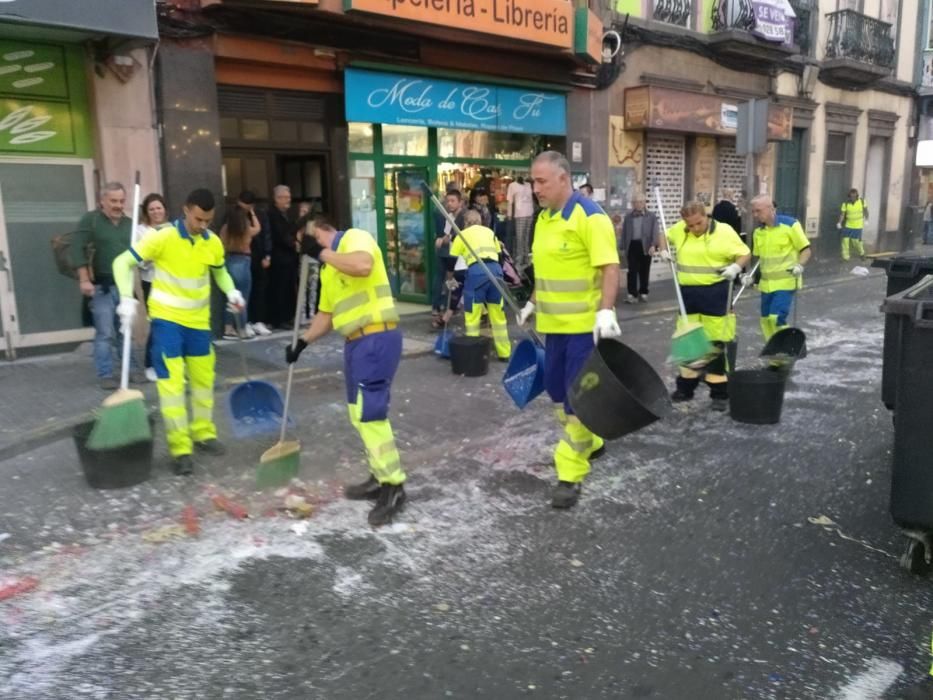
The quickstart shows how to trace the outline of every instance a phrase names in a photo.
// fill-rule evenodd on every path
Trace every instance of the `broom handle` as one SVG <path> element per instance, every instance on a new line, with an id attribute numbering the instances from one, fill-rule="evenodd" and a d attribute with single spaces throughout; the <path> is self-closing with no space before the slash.
<path id="1" fill-rule="evenodd" d="M 739 291 L 736 295 L 732 302 L 733 307 L 738 301 L 741 297 L 745 290 L 749 285 L 743 284 Z M 756 262 L 756 263 L 748 274 L 751 276 L 754 276 L 760 264 L 760 260 Z"/>
<path id="2" fill-rule="evenodd" d="M 670 255 L 669 263 L 672 271 L 674 288 L 681 316 L 686 323 L 687 319 L 687 314 L 680 287 L 673 252 L 668 244 L 668 251 Z M 656 185 L 654 189 L 655 192 L 656 202 L 663 232 L 666 238 L 667 228 L 661 196 L 660 186 Z"/>
<path id="3" fill-rule="evenodd" d="M 122 328 L 123 336 L 120 389 L 124 391 L 128 390 L 129 384 L 130 358 L 132 342 L 132 328 Z M 132 226 L 131 241 L 133 240 L 139 221 L 140 197 L 140 173 L 137 169 L 135 175 L 133 205 L 132 214 Z"/>
<path id="4" fill-rule="evenodd" d="M 509 293 L 484 262 L 475 252 L 467 239 L 462 234 L 454 219 L 431 190 L 427 183 L 423 182 L 424 187 L 436 208 L 443 214 L 455 232 L 463 241 L 473 258 L 478 262 L 490 281 L 516 315 L 520 317 L 521 311 Z M 530 335 L 540 347 L 544 346 L 543 340 L 534 330 L 529 328 L 525 331 Z"/>
<path id="5" fill-rule="evenodd" d="M 302 255 L 300 265 L 300 276 L 296 304 L 296 308 L 292 333 L 291 348 L 295 347 L 298 339 L 301 308 L 301 303 L 309 274 L 309 259 L 307 255 Z M 280 434 L 279 443 L 283 443 L 285 439 L 292 386 L 292 382 L 294 374 L 294 363 L 289 364 L 284 405 L 282 422 L 280 430 Z"/>

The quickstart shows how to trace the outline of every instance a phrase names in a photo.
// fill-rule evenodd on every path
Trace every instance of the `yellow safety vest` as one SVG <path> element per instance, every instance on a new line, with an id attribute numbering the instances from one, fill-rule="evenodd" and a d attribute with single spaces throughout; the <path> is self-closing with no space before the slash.
<path id="1" fill-rule="evenodd" d="M 679 221 L 665 232 L 670 245 L 674 248 L 679 284 L 686 286 L 708 286 L 723 281 L 720 272 L 739 258 L 750 253 L 749 249 L 732 227 L 727 224 L 710 219 L 710 224 L 707 232 L 699 236 L 689 232 L 684 221 Z"/>
<path id="2" fill-rule="evenodd" d="M 367 252 L 373 257 L 373 268 L 367 277 L 356 277 L 342 273 L 330 265 L 325 265 L 321 272 L 321 295 L 319 310 L 332 314 L 332 323 L 336 331 L 345 337 L 371 324 L 398 322 L 399 316 L 392 295 L 382 254 L 375 239 L 365 230 L 352 228 L 338 235 L 337 253 Z"/>
<path id="3" fill-rule="evenodd" d="M 864 225 L 864 215 L 865 203 L 862 198 L 858 198 L 855 203 L 846 201 L 841 205 L 841 210 L 845 216 L 843 227 L 851 229 L 863 229 Z"/>
<path id="4" fill-rule="evenodd" d="M 600 268 L 606 265 L 619 263 L 614 228 L 610 219 L 597 204 L 575 192 L 563 209 L 557 211 L 543 210 L 538 217 L 532 251 L 535 273 L 536 327 L 541 333 L 578 334 L 592 331 L 601 297 L 602 274 Z"/>
<path id="5" fill-rule="evenodd" d="M 130 248 L 130 252 L 138 262 L 153 261 L 152 285 L 148 303 L 149 314 L 151 318 L 170 321 L 193 329 L 210 330 L 211 269 L 224 269 L 224 250 L 220 238 L 210 230 L 192 238 L 184 228 L 183 222 L 178 221 L 159 229 L 150 231 Z"/>
<path id="6" fill-rule="evenodd" d="M 501 250 L 501 245 L 492 230 L 487 227 L 479 225 L 469 227 L 462 231 L 460 236 L 456 237 L 450 247 L 450 256 L 462 256 L 468 267 L 477 261 L 470 252 L 471 248 L 481 259 L 498 263 L 498 257 Z"/>
<path id="7" fill-rule="evenodd" d="M 792 217 L 778 215 L 772 227 L 760 226 L 754 230 L 753 252 L 759 258 L 761 278 L 759 285 L 760 291 L 767 293 L 782 290 L 793 290 L 797 288 L 798 282 L 789 271 L 799 260 L 799 253 L 807 248 L 810 244 L 799 222 Z"/>

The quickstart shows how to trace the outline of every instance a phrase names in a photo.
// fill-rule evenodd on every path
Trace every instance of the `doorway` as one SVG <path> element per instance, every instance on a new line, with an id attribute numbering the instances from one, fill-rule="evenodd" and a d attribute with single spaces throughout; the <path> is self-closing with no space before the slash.
<path id="1" fill-rule="evenodd" d="M 279 184 L 285 184 L 290 188 L 293 204 L 306 203 L 310 205 L 310 211 L 312 215 L 330 215 L 328 184 L 327 174 L 328 170 L 327 158 L 323 155 L 277 155 L 279 179 Z"/>
<path id="2" fill-rule="evenodd" d="M 851 186 L 850 144 L 852 137 L 849 133 L 829 132 L 827 137 L 822 190 L 819 234 L 816 246 L 821 255 L 835 257 L 839 255 L 840 234 L 836 227 L 840 216 L 840 208 Z"/>
<path id="3" fill-rule="evenodd" d="M 886 158 L 888 139 L 875 136 L 870 138 L 865 177 L 865 191 L 861 194 L 869 209 L 869 218 L 864 222 L 863 241 L 868 250 L 878 250 L 879 236 L 883 234 L 884 204 L 885 181 L 887 172 Z"/>
<path id="4" fill-rule="evenodd" d="M 778 211 L 783 214 L 792 216 L 801 221 L 800 193 L 802 189 L 801 162 L 803 150 L 804 130 L 800 129 L 793 129 L 792 140 L 779 142 L 777 157 L 777 171 L 775 193 Z"/>
<path id="5" fill-rule="evenodd" d="M 385 234 L 386 266 L 393 295 L 400 300 L 422 303 L 429 303 L 433 256 L 428 254 L 428 246 L 433 247 L 433 235 L 428 237 L 430 204 L 423 186 L 428 181 L 428 169 L 424 167 L 386 164 L 385 169 Z"/>

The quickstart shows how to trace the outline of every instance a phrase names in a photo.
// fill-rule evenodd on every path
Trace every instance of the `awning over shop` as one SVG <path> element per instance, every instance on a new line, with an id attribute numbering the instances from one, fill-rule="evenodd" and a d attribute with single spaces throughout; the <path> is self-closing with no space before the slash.
<path id="1" fill-rule="evenodd" d="M 153 41 L 159 38 L 154 0 L 86 0 L 74 1 L 52 0 L 0 0 L 0 25 L 36 25 L 90 38 L 109 37 Z"/>

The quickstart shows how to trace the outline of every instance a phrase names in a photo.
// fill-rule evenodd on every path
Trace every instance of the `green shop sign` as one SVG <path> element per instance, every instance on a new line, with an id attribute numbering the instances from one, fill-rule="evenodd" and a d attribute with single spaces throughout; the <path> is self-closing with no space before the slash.
<path id="1" fill-rule="evenodd" d="M 84 86 L 84 66 L 82 50 L 78 47 L 1 40 L 0 45 L 0 153 L 64 155 L 86 157 L 91 155 L 90 123 L 87 117 L 87 99 Z"/>

